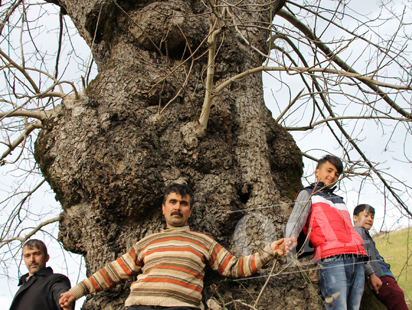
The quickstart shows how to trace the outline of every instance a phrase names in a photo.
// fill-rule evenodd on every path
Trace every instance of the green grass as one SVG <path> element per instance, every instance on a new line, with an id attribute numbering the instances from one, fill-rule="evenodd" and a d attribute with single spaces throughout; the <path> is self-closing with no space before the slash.
<path id="1" fill-rule="evenodd" d="M 391 267 L 391 271 L 396 278 L 400 287 L 401 287 L 405 294 L 405 298 L 409 309 L 412 309 L 412 227 L 387 233 L 381 233 L 374 236 L 373 238 L 376 244 L 376 247 L 380 254 Z"/>

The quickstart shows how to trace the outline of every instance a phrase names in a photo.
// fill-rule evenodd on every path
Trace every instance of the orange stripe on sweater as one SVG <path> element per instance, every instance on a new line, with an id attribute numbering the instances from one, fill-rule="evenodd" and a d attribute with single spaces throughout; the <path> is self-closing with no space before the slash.
<path id="1" fill-rule="evenodd" d="M 221 274 L 223 274 L 223 273 L 232 257 L 234 256 L 230 254 L 228 254 L 226 258 L 222 264 L 221 267 L 218 272 Z M 242 268 L 242 266 L 239 267 Z"/>
<path id="2" fill-rule="evenodd" d="M 168 278 L 146 278 L 138 282 L 140 283 L 144 282 L 149 283 L 170 283 L 196 291 L 200 293 L 202 292 L 201 288 L 198 287 L 194 285 L 191 285 L 182 281 L 177 280 Z"/>
<path id="3" fill-rule="evenodd" d="M 136 257 L 133 251 L 131 250 L 129 250 L 129 256 L 130 254 L 135 262 L 136 262 Z"/>
<path id="4" fill-rule="evenodd" d="M 252 273 L 257 273 L 258 270 L 257 269 L 255 259 L 255 255 L 253 255 L 251 259 L 251 263 Z"/>
<path id="5" fill-rule="evenodd" d="M 126 266 L 121 258 L 118 258 L 117 261 L 120 266 L 125 273 L 126 275 L 131 276 L 135 274 L 134 272 L 133 272 Z"/>
<path id="6" fill-rule="evenodd" d="M 96 292 L 97 291 L 100 291 L 100 287 L 99 286 L 95 281 L 92 276 L 91 278 L 90 276 L 89 280 L 94 288 Z"/>
<path id="7" fill-rule="evenodd" d="M 98 271 L 100 272 L 100 273 L 104 278 L 109 286 L 111 287 L 113 284 L 109 279 L 107 275 L 105 273 L 103 269 L 102 269 Z"/>
<path id="8" fill-rule="evenodd" d="M 166 248 L 154 249 L 150 251 L 147 251 L 145 257 L 146 257 L 151 254 L 156 253 L 168 252 L 175 253 L 179 254 L 179 258 L 183 256 L 181 252 L 184 251 L 190 252 L 196 255 L 197 256 L 204 262 L 204 257 L 197 251 L 189 247 L 185 247 L 179 248 L 172 247 L 170 248 Z"/>
<path id="9" fill-rule="evenodd" d="M 242 278 L 245 277 L 243 270 L 243 256 L 240 260 L 239 266 L 240 272 L 240 274 Z"/>
<path id="10" fill-rule="evenodd" d="M 202 244 L 193 240 L 194 239 L 184 238 L 178 238 L 174 237 L 172 238 L 166 238 L 152 241 L 150 244 L 159 243 L 157 242 L 174 241 L 178 240 L 181 241 L 187 241 L 195 244 L 205 249 L 207 248 Z"/>
<path id="11" fill-rule="evenodd" d="M 210 263 L 212 264 L 216 259 L 218 253 L 222 247 L 223 246 L 219 245 L 214 252 Z"/>
<path id="12" fill-rule="evenodd" d="M 188 269 L 181 267 L 172 266 L 166 265 L 159 265 L 155 267 L 154 267 L 147 272 L 149 274 L 151 270 L 159 268 L 170 270 L 182 271 L 186 273 L 192 274 L 193 275 L 199 279 L 203 279 L 202 275 L 201 277 L 197 272 L 194 272 Z"/>

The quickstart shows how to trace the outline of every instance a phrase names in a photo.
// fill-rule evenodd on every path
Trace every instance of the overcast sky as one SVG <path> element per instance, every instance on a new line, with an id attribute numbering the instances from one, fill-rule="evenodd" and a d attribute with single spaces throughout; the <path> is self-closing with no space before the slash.
<path id="1" fill-rule="evenodd" d="M 381 132 L 381 127 L 372 122 L 362 126 L 358 126 L 354 129 L 363 139 L 362 146 L 367 156 L 375 162 L 379 162 L 389 171 L 408 184 L 412 184 L 412 167 L 392 159 L 403 152 L 403 145 L 406 129 L 401 126 L 397 129 L 395 137 L 392 137 L 395 143 L 389 142 L 390 148 L 385 152 L 385 146 L 389 140 L 388 131 Z M 59 272 L 68 275 L 73 285 L 85 277 L 85 268 L 79 270 L 79 263 L 83 260 L 80 256 L 64 252 L 56 240 L 58 230 L 57 223 L 50 226 L 48 230 L 50 234 L 38 233 L 33 237 L 45 240 L 48 247 L 51 258 L 48 265 L 54 268 L 55 272 Z M 340 185 L 341 190 L 336 193 L 343 196 L 351 212 L 358 203 L 369 203 L 377 209 L 375 229 L 380 230 L 384 214 L 384 201 L 382 193 L 378 192 L 375 187 L 368 185 L 363 189 L 361 198 L 358 195 L 360 184 L 359 180 L 349 180 L 345 179 Z M 324 126 L 309 134 L 305 132 L 292 132 L 293 136 L 301 150 L 312 156 L 319 158 L 325 154 L 324 149 L 338 156 L 342 156 L 342 152 L 337 150 L 337 143 Z M 294 96 L 302 89 L 303 85 L 296 84 L 295 80 L 283 73 L 283 80 L 293 85 L 290 97 L 288 88 L 282 86 L 268 75 L 264 74 L 265 102 L 275 118 Z M 7 274 L 0 274 L 0 303 L 8 308 L 17 289 L 17 276 L 28 271 L 18 256 L 14 261 L 8 260 L 5 267 L 3 260 L 2 270 Z M 61 209 L 59 204 L 54 200 L 54 196 L 46 183 L 34 196 L 31 200 L 30 211 L 40 210 L 47 216 L 41 219 L 51 218 L 58 215 Z M 89 59 L 89 50 L 84 41 L 78 36 L 73 36 L 72 41 L 77 53 L 65 55 L 74 63 L 63 69 L 67 71 L 66 79 L 71 79 L 80 85 L 80 75 L 84 75 L 84 68 L 74 65 L 76 58 Z M 410 226 L 409 220 L 405 217 L 401 217 L 398 209 L 392 206 L 387 206 L 384 230 Z M 0 201 L 4 199 L 7 194 L 4 189 L 9 186 L 19 186 L 12 176 L 18 174 L 9 170 L 7 166 L 3 166 L 0 171 L 1 179 Z M 44 38 L 39 37 L 38 49 L 54 50 L 56 42 L 56 31 L 44 31 Z M 378 8 L 372 9 L 375 1 L 357 1 L 359 12 L 373 16 Z M 314 169 L 314 163 L 304 157 L 305 167 L 305 175 L 310 176 Z M 57 16 L 55 12 L 45 24 L 55 25 Z M 9 215 L 6 211 L 0 211 L 0 220 L 4 223 Z M 301 110 L 301 116 L 293 116 L 297 119 L 308 119 L 305 110 Z M 294 123 L 293 118 L 288 118 L 286 124 L 289 125 Z M 361 159 L 356 154 L 352 153 L 353 159 Z M 78 302 L 76 308 L 80 309 L 82 302 Z M 314 181 L 314 177 L 308 177 L 309 182 Z M 0 152 L 4 151 L 4 146 L 0 145 Z M 342 109 L 345 110 L 345 102 L 342 102 Z M 307 181 L 303 179 L 303 185 L 308 185 Z M 390 31 L 387 26 L 383 31 Z M 70 23 L 66 16 L 66 23 Z M 397 27 L 394 22 L 393 27 Z M 272 96 L 276 96 L 276 101 Z M 410 149 L 410 145 L 405 146 Z"/>

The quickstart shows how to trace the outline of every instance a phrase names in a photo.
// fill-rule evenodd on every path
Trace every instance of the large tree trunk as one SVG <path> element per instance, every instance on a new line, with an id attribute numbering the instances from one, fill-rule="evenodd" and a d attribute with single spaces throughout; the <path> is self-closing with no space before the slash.
<path id="1" fill-rule="evenodd" d="M 73 20 L 80 33 L 92 48 L 94 57 L 100 72 L 77 101 L 70 97 L 65 99 L 58 114 L 47 121 L 37 140 L 35 155 L 45 176 L 63 207 L 59 237 L 67 250 L 84 255 L 89 275 L 122 254 L 137 240 L 162 228 L 161 199 L 163 188 L 171 181 L 183 179 L 194 189 L 196 201 L 190 225 L 192 229 L 206 233 L 237 255 L 263 247 L 265 240 L 282 237 L 284 224 L 287 220 L 296 191 L 301 186 L 302 162 L 301 154 L 291 136 L 275 123 L 264 103 L 261 74 L 255 74 L 233 84 L 213 100 L 206 136 L 196 136 L 192 125 L 199 117 L 205 92 L 203 81 L 207 64 L 207 54 L 196 61 L 184 91 L 159 115 L 158 108 L 173 98 L 184 83 L 191 61 L 182 66 L 151 90 L 152 86 L 168 74 L 190 55 L 186 42 L 195 50 L 209 32 L 209 17 L 202 1 L 117 1 L 123 11 L 112 1 L 84 0 L 58 0 L 59 4 Z M 276 277 L 271 280 L 260 304 L 262 309 L 315 309 L 320 303 L 300 275 L 296 273 Z M 215 85 L 240 72 L 260 65 L 262 59 L 240 40 L 234 29 L 228 28 L 220 37 L 216 68 Z M 227 299 L 242 299 L 250 303 L 266 278 L 242 281 L 243 288 L 236 282 L 227 281 L 219 283 L 218 292 Z M 121 309 L 129 290 L 127 283 L 108 292 L 100 293 L 86 301 L 83 309 Z M 257 27 L 244 34 L 250 42 L 264 51 L 268 32 Z M 268 21 L 270 17 L 268 11 L 236 12 L 245 22 Z M 223 280 L 210 270 L 207 274 L 204 292 L 205 299 L 212 294 L 208 285 Z M 247 228 L 236 228 L 238 223 L 244 223 L 247 218 Z M 197 53 L 196 58 L 207 49 L 205 43 Z"/>

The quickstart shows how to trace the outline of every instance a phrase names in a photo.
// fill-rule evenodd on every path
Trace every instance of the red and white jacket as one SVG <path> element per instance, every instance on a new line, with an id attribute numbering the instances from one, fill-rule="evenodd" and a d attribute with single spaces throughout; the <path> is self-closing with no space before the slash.
<path id="1" fill-rule="evenodd" d="M 355 231 L 351 221 L 351 217 L 345 204 L 342 198 L 334 194 L 332 189 L 326 188 L 322 182 L 318 183 L 314 183 L 299 192 L 291 218 L 296 220 L 293 224 L 297 231 L 298 236 L 302 226 L 305 234 L 310 233 L 309 239 L 315 251 L 313 259 L 314 262 L 329 257 L 341 254 L 354 254 L 367 257 L 367 254 L 363 246 L 363 240 L 357 232 Z M 299 197 L 306 197 L 306 202 L 299 201 Z M 311 208 L 306 210 L 295 210 L 295 208 L 299 209 L 306 208 Z M 296 235 L 291 231 L 291 236 Z M 292 224 L 289 220 L 288 225 Z M 299 213 L 299 217 L 295 216 Z"/>

